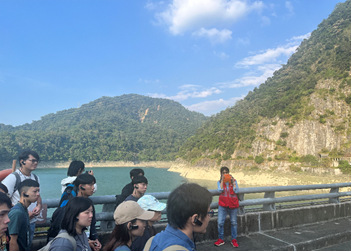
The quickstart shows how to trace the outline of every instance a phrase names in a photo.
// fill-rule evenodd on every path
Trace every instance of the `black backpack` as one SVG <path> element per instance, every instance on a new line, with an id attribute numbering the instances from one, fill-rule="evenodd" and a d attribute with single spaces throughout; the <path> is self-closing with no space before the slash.
<path id="1" fill-rule="evenodd" d="M 76 192 L 73 190 L 74 186 L 73 184 L 69 184 L 66 188 L 61 197 L 60 203 L 59 207 L 55 210 L 52 216 L 50 223 L 50 227 L 48 230 L 47 239 L 47 243 L 51 240 L 57 236 L 61 229 L 61 225 L 64 215 L 65 211 L 65 207 L 70 199 L 74 197 L 76 197 Z"/>

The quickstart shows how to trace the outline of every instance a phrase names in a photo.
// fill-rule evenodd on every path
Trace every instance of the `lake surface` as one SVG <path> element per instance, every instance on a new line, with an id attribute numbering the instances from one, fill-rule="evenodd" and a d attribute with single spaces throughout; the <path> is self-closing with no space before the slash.
<path id="1" fill-rule="evenodd" d="M 131 182 L 129 172 L 134 168 L 130 167 L 99 167 L 97 168 L 86 168 L 86 171 L 93 170 L 97 183 L 97 192 L 92 196 L 113 195 L 120 194 L 122 189 L 126 184 Z M 147 193 L 156 192 L 165 192 L 172 191 L 173 189 L 187 180 L 186 178 L 181 177 L 179 173 L 169 172 L 164 168 L 158 168 L 147 167 L 143 168 L 145 176 L 148 180 L 149 185 L 148 186 Z M 42 169 L 37 169 L 34 173 L 39 176 L 41 185 L 41 195 L 42 199 L 51 199 L 60 198 L 61 194 L 61 180 L 67 177 L 67 168 L 44 168 Z"/>

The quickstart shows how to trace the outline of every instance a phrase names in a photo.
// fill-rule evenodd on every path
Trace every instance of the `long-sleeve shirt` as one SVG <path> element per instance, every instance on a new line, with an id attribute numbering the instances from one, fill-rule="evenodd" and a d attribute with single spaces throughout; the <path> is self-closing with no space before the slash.
<path id="1" fill-rule="evenodd" d="M 239 187 L 237 182 L 235 179 L 234 183 L 235 181 L 235 186 L 233 186 L 233 191 L 237 194 L 239 191 Z M 221 187 L 220 181 L 217 182 L 218 191 L 221 193 L 224 191 Z M 229 182 L 226 182 L 227 187 L 229 188 Z"/>

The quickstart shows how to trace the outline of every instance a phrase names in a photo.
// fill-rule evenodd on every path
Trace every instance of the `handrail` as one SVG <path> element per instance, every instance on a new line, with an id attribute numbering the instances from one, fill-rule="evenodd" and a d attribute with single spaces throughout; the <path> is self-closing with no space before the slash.
<path id="1" fill-rule="evenodd" d="M 339 192 L 339 188 L 344 187 L 351 187 L 351 183 L 336 183 L 334 184 L 299 185 L 295 186 L 283 186 L 261 187 L 240 188 L 238 194 L 240 201 L 239 214 L 245 214 L 245 206 L 263 205 L 263 210 L 272 211 L 276 211 L 275 204 L 278 203 L 299 201 L 310 200 L 329 199 L 329 203 L 340 203 L 339 197 L 351 196 L 351 192 Z M 114 205 L 116 200 L 115 195 L 107 195 L 105 196 L 96 196 L 90 197 L 95 205 L 100 204 L 104 205 L 102 212 L 96 213 L 96 217 L 97 221 L 105 222 L 106 224 L 101 224 L 102 230 L 107 230 L 107 223 L 113 221 L 113 215 Z M 316 194 L 310 195 L 303 195 L 280 197 L 275 198 L 275 192 L 306 190 L 315 190 L 318 189 L 330 189 L 329 193 Z M 59 206 L 59 199 L 44 199 L 43 203 L 47 204 L 48 208 L 55 208 Z M 168 198 L 170 192 L 157 192 L 153 193 L 146 193 L 153 196 L 160 200 Z M 264 198 L 260 199 L 254 199 L 244 200 L 245 194 L 251 194 L 253 193 L 264 193 Z M 213 196 L 217 196 L 221 193 L 217 190 L 209 190 Z M 218 208 L 218 203 L 212 203 L 210 207 L 214 209 Z M 41 226 L 48 226 L 51 218 L 47 218 L 47 222 Z M 166 208 L 162 213 L 166 214 Z"/>

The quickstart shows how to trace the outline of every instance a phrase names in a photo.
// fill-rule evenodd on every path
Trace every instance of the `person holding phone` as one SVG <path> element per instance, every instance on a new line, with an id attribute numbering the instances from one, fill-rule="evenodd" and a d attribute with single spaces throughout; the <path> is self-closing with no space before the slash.
<path id="1" fill-rule="evenodd" d="M 239 188 L 237 182 L 231 174 L 230 176 L 228 167 L 223 166 L 220 170 L 220 180 L 217 182 L 218 190 L 221 193 L 219 197 L 218 208 L 218 240 L 213 244 L 216 246 L 220 246 L 225 244 L 224 240 L 224 225 L 226 217 L 229 213 L 231 225 L 231 243 L 235 248 L 239 247 L 236 239 L 237 237 L 237 214 L 239 205 L 239 201 L 237 195 Z"/>
<path id="2" fill-rule="evenodd" d="M 137 237 L 143 235 L 146 225 L 145 221 L 150 220 L 154 217 L 155 213 L 154 211 L 145 211 L 137 202 L 133 201 L 125 201 L 120 204 L 116 209 L 114 213 L 115 227 L 112 233 L 111 233 L 109 241 L 103 249 L 103 251 L 129 251 L 133 240 Z"/>

